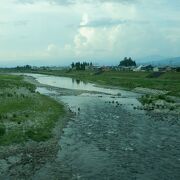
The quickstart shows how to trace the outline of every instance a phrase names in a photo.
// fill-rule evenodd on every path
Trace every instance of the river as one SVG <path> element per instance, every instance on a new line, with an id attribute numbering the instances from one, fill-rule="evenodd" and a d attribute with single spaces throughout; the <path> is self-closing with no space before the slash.
<path id="1" fill-rule="evenodd" d="M 164 120 L 164 116 L 154 116 L 145 111 L 135 110 L 133 106 L 138 106 L 142 105 L 137 101 L 138 94 L 122 90 L 97 87 L 93 84 L 75 80 L 71 78 L 59 77 L 35 74 L 30 76 L 35 77 L 38 82 L 59 88 L 59 90 L 50 91 L 43 88 L 38 88 L 38 91 L 44 94 L 53 94 L 58 99 L 66 104 L 76 115 L 72 117 L 64 131 L 63 135 L 59 141 L 60 149 L 54 162 L 50 162 L 36 173 L 33 179 L 64 179 L 101 180 L 176 180 L 180 179 L 180 124 L 177 117 L 165 117 L 169 120 Z M 61 88 L 74 90 L 87 90 L 79 95 L 59 95 Z"/>

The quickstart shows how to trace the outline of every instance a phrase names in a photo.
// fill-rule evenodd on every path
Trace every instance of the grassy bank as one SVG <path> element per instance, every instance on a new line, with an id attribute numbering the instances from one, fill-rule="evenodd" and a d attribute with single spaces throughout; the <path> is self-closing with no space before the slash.
<path id="1" fill-rule="evenodd" d="M 48 97 L 35 92 L 35 86 L 29 83 L 25 82 L 21 76 L 5 75 L 0 75 L 0 100 L 1 104 L 0 105 L 0 145 L 8 145 L 14 143 L 18 143 L 23 142 L 28 140 L 43 141 L 51 137 L 52 135 L 52 128 L 54 127 L 55 123 L 59 118 L 63 116 L 65 112 L 63 106 L 54 100 Z"/>
<path id="2" fill-rule="evenodd" d="M 152 72 L 132 72 L 112 71 L 105 72 L 99 73 L 94 72 L 96 71 L 61 71 L 52 71 L 42 70 L 40 71 L 32 71 L 35 73 L 39 73 L 52 75 L 61 76 L 71 77 L 85 81 L 92 82 L 94 82 L 101 85 L 107 85 L 126 88 L 131 89 L 138 87 L 149 88 L 169 91 L 168 95 L 179 96 L 180 98 L 180 73 L 178 72 L 168 72 L 164 73 L 157 77 L 152 75 Z"/>

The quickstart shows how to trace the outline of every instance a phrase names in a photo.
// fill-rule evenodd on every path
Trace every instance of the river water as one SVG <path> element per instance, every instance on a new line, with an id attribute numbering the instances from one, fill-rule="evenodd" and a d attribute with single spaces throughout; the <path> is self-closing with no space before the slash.
<path id="1" fill-rule="evenodd" d="M 100 94 L 86 92 L 79 95 L 68 95 L 60 96 L 55 91 L 51 92 L 42 88 L 37 89 L 42 93 L 47 94 L 53 94 L 58 99 L 66 104 L 70 108 L 72 112 L 76 113 L 69 122 L 59 142 L 61 149 L 58 153 L 56 160 L 48 164 L 34 175 L 34 179 L 71 179 L 94 180 L 180 180 L 180 125 L 178 116 L 173 117 L 153 116 L 145 111 L 134 110 L 133 106 L 141 106 L 137 99 L 139 95 L 131 92 L 114 89 L 108 89 L 94 86 L 93 84 L 80 82 L 70 78 L 41 75 L 33 75 L 40 83 L 60 88 L 75 90 L 87 90 L 95 92 L 100 92 Z M 169 119 L 164 121 L 164 118 Z"/>

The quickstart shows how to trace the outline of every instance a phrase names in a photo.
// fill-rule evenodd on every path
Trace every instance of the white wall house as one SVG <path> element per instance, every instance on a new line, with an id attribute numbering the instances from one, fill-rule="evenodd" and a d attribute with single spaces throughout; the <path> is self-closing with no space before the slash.
<path id="1" fill-rule="evenodd" d="M 153 70 L 155 72 L 159 72 L 159 68 L 158 67 L 154 67 Z"/>

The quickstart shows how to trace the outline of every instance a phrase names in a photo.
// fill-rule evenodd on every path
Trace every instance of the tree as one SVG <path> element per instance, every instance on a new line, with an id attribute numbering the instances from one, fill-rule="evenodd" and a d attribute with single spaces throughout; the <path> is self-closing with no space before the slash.
<path id="1" fill-rule="evenodd" d="M 127 67 L 132 66 L 136 66 L 136 62 L 132 60 L 131 56 L 130 58 L 125 57 L 124 60 L 120 61 L 120 62 L 119 66 L 123 66 Z"/>
<path id="2" fill-rule="evenodd" d="M 84 62 L 81 64 L 81 70 L 85 70 L 86 64 L 88 63 Z"/>
<path id="3" fill-rule="evenodd" d="M 178 72 L 180 72 L 180 67 L 177 67 L 176 70 Z"/>
<path id="4" fill-rule="evenodd" d="M 71 65 L 72 69 L 75 67 L 74 61 Z"/>
<path id="5" fill-rule="evenodd" d="M 80 62 L 78 62 L 74 65 L 76 66 L 76 70 L 81 70 L 81 66 Z"/>
<path id="6" fill-rule="evenodd" d="M 29 65 L 24 66 L 25 69 L 31 69 L 31 66 Z"/>
<path id="7" fill-rule="evenodd" d="M 87 65 L 88 67 L 93 65 L 91 61 L 91 63 L 85 62 L 81 63 L 79 62 L 75 62 L 77 63 L 72 62 L 71 66 L 73 70 L 74 67 L 76 70 L 86 70 Z"/>

